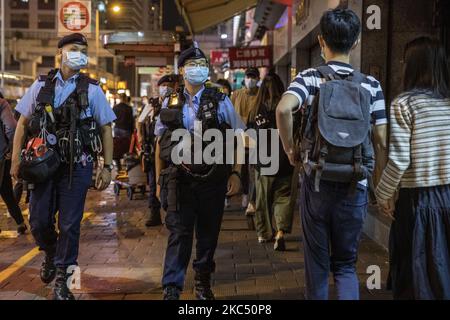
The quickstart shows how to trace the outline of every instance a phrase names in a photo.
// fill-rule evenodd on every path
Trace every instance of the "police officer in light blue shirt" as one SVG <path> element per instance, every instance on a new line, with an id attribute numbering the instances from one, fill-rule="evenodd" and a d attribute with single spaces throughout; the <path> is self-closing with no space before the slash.
<path id="1" fill-rule="evenodd" d="M 209 73 L 209 65 L 206 57 L 195 43 L 192 47 L 183 51 L 178 60 L 180 72 L 184 79 L 184 85 L 176 94 L 172 94 L 164 103 L 154 133 L 159 137 L 156 149 L 156 172 L 159 182 L 161 204 L 166 211 L 166 225 L 170 233 L 166 251 L 162 283 L 165 300 L 178 300 L 184 285 L 184 279 L 191 255 L 194 231 L 196 238 L 196 257 L 193 263 L 195 274 L 195 294 L 198 300 L 214 300 L 214 295 L 211 289 L 211 275 L 215 270 L 214 256 L 224 210 L 225 195 L 232 196 L 240 190 L 240 165 L 234 165 L 233 171 L 227 171 L 230 167 L 222 164 L 209 166 L 204 164 L 175 165 L 170 156 L 171 140 L 171 131 L 178 129 L 187 129 L 192 135 L 195 120 L 202 122 L 202 130 L 216 129 L 224 133 L 226 129 L 246 129 L 236 112 L 229 98 L 224 94 L 205 86 Z"/>
<path id="2" fill-rule="evenodd" d="M 58 53 L 61 57 L 61 69 L 54 69 L 46 76 L 42 76 L 30 87 L 15 109 L 21 114 L 15 134 L 11 174 L 16 178 L 27 175 L 34 187 L 31 192 L 30 205 L 30 219 L 31 231 L 40 250 L 45 251 L 45 257 L 40 274 L 41 280 L 46 284 L 52 282 L 55 277 L 54 300 L 73 300 L 74 296 L 67 287 L 67 280 L 74 268 L 68 268 L 77 264 L 80 230 L 86 196 L 92 180 L 94 162 L 98 153 L 103 152 L 104 165 L 97 176 L 96 188 L 103 191 L 110 183 L 113 146 L 111 124 L 116 117 L 98 83 L 79 71 L 88 66 L 87 50 L 88 44 L 83 34 L 75 33 L 61 39 L 58 44 Z M 52 161 L 42 163 L 49 169 L 55 170 L 55 174 L 42 176 L 41 166 L 36 168 L 39 159 L 45 159 L 50 154 Z M 23 152 L 22 147 L 25 143 L 26 135 L 32 138 Z M 58 234 L 54 225 L 56 212 L 58 212 Z"/>

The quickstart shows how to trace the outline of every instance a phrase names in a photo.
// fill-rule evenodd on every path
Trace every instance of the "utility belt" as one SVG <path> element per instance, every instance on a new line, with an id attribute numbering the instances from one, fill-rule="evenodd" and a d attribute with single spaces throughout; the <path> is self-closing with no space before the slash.
<path id="1" fill-rule="evenodd" d="M 211 171 L 211 176 L 201 176 L 201 178 L 193 179 L 192 174 L 175 165 L 171 164 L 160 172 L 158 183 L 160 187 L 160 199 L 162 208 L 166 211 L 178 211 L 180 204 L 179 198 L 180 194 L 180 185 L 188 185 L 191 189 L 201 184 L 207 183 L 213 185 L 219 184 L 227 180 L 231 172 L 231 166 L 227 165 L 214 165 L 213 171 Z"/>

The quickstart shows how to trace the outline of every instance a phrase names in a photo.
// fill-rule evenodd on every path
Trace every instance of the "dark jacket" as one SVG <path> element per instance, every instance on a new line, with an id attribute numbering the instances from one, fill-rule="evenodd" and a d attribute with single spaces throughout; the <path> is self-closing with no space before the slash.
<path id="1" fill-rule="evenodd" d="M 0 159 L 4 158 L 4 155 L 12 150 L 14 135 L 16 129 L 17 123 L 14 117 L 12 109 L 9 104 L 5 99 L 0 99 Z"/>
<path id="2" fill-rule="evenodd" d="M 131 134 L 134 130 L 135 124 L 134 125 L 135 119 L 134 121 L 133 111 L 132 107 L 128 105 L 125 103 L 119 103 L 113 107 L 113 110 L 117 118 L 115 121 L 115 128 L 116 128 L 127 131 Z"/>

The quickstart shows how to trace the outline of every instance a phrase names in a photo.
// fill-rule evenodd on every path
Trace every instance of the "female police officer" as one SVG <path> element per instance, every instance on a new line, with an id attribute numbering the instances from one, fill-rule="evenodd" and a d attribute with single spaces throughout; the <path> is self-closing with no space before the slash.
<path id="1" fill-rule="evenodd" d="M 67 286 L 69 275 L 68 267 L 77 264 L 80 229 L 86 195 L 91 183 L 93 171 L 93 162 L 97 153 L 103 150 L 105 164 L 97 178 L 97 188 L 104 191 L 111 181 L 112 143 L 111 121 L 115 120 L 115 116 L 97 82 L 80 73 L 80 69 L 87 66 L 87 40 L 82 34 L 74 33 L 63 38 L 58 43 L 59 55 L 61 55 L 61 69 L 52 70 L 47 76 L 41 76 L 31 87 L 20 101 L 16 108 L 21 115 L 17 127 L 14 142 L 11 173 L 17 179 L 19 175 L 19 168 L 22 175 L 22 166 L 28 171 L 27 175 L 33 179 L 33 168 L 24 166 L 25 162 L 21 150 L 24 143 L 26 130 L 42 146 L 57 150 L 57 160 L 53 154 L 53 161 L 61 163 L 55 174 L 49 177 L 39 177 L 39 182 L 34 184 L 30 201 L 30 220 L 31 230 L 37 244 L 46 256 L 40 272 L 41 280 L 45 283 L 49 283 L 56 277 L 54 292 L 54 300 L 71 300 L 75 298 Z M 55 213 L 58 212 L 59 234 L 55 231 Z"/>
<path id="2" fill-rule="evenodd" d="M 210 300 L 214 299 L 210 284 L 210 277 L 215 268 L 214 255 L 217 244 L 224 208 L 225 195 L 235 195 L 240 189 L 240 166 L 235 164 L 233 173 L 222 171 L 213 166 L 218 171 L 210 172 L 206 174 L 194 174 L 188 169 L 179 166 L 175 176 L 175 186 L 170 185 L 173 178 L 170 173 L 174 166 L 169 159 L 162 160 L 164 149 L 163 142 L 171 140 L 164 136 L 178 125 L 171 128 L 170 120 L 165 122 L 164 118 L 171 119 L 170 110 L 178 109 L 182 113 L 182 117 L 174 117 L 181 119 L 179 127 L 187 129 L 191 134 L 194 130 L 194 120 L 201 121 L 203 129 L 207 127 L 212 128 L 217 124 L 221 127 L 226 126 L 233 129 L 246 129 L 244 125 L 235 111 L 228 97 L 205 86 L 209 72 L 208 62 L 205 55 L 194 42 L 194 46 L 182 52 L 179 57 L 178 64 L 180 72 L 184 79 L 184 85 L 177 94 L 165 100 L 155 130 L 159 142 L 156 149 L 156 172 L 161 188 L 161 200 L 164 208 L 163 190 L 169 180 L 166 192 L 167 200 L 166 206 L 167 211 L 166 224 L 170 233 L 167 245 L 162 283 L 164 288 L 164 300 L 178 300 L 184 285 L 185 274 L 191 256 L 194 227 L 196 234 L 196 258 L 192 264 L 195 271 L 195 287 L 196 297 L 201 300 Z M 168 163 L 169 167 L 162 170 Z M 165 117 L 166 112 L 169 116 Z"/>

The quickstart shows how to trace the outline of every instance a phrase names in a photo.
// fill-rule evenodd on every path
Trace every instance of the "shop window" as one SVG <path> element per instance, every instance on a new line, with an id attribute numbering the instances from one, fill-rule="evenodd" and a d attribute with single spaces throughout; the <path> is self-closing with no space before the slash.
<path id="1" fill-rule="evenodd" d="M 38 28 L 41 29 L 55 29 L 55 16 L 51 14 L 42 14 L 38 16 Z"/>
<path id="2" fill-rule="evenodd" d="M 11 0 L 10 3 L 10 7 L 13 9 L 28 9 L 29 7 L 29 0 Z"/>
<path id="3" fill-rule="evenodd" d="M 41 10 L 55 10 L 56 2 L 55 0 L 39 0 L 38 3 L 38 9 Z"/>
<path id="4" fill-rule="evenodd" d="M 11 20 L 10 25 L 11 23 L 11 28 L 29 28 L 29 15 L 26 13 L 22 13 L 24 14 L 11 14 Z"/>

